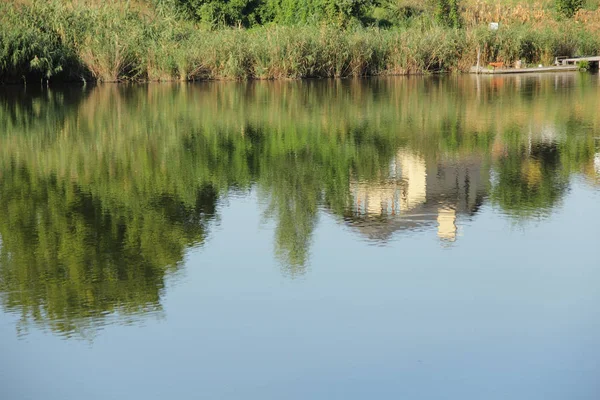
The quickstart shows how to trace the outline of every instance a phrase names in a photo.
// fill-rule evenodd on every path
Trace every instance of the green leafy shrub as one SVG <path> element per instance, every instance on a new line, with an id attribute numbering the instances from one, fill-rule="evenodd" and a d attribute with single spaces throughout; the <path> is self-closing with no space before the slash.
<path id="1" fill-rule="evenodd" d="M 585 1 L 583 0 L 555 0 L 555 4 L 557 12 L 561 15 L 565 17 L 570 18 L 574 16 L 577 11 L 583 8 Z"/>
<path id="2" fill-rule="evenodd" d="M 225 26 L 250 27 L 271 22 L 289 25 L 316 23 L 324 21 L 339 23 L 345 25 L 354 20 L 359 20 L 365 17 L 374 3 L 374 0 L 306 0 L 300 1 L 290 0 L 172 0 L 177 8 L 181 9 L 189 16 L 212 28 Z"/>
<path id="3" fill-rule="evenodd" d="M 461 26 L 460 13 L 458 2 L 458 0 L 436 0 L 435 13 L 435 18 L 437 22 L 449 27 L 458 28 Z"/>

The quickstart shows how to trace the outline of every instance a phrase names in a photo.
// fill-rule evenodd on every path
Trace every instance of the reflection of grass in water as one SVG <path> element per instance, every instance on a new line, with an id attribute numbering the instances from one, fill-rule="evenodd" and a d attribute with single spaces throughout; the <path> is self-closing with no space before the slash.
<path id="1" fill-rule="evenodd" d="M 597 88 L 590 85 L 555 94 L 555 79 L 507 79 L 502 87 L 491 86 L 488 80 L 452 79 L 425 79 L 258 84 L 149 85 L 145 87 L 103 86 L 84 91 L 46 91 L 33 95 L 0 92 L 0 236 L 0 281 L 3 307 L 63 332 L 80 328 L 82 321 L 102 318 L 107 313 L 131 314 L 159 308 L 165 275 L 178 266 L 188 245 L 203 242 L 218 199 L 230 189 L 246 189 L 256 184 L 266 199 L 265 213 L 276 221 L 275 252 L 291 276 L 302 275 L 310 257 L 310 246 L 320 206 L 342 217 L 351 205 L 350 181 L 380 182 L 390 176 L 390 164 L 400 146 L 419 155 L 429 166 L 449 160 L 459 163 L 474 157 L 485 166 L 492 165 L 497 177 L 490 190 L 491 200 L 516 218 L 526 218 L 551 209 L 562 199 L 571 172 L 590 170 L 596 149 L 593 137 L 600 135 Z M 539 127 L 552 127 L 557 133 L 541 145 Z M 536 95 L 524 98 L 518 88 L 525 86 Z M 590 82 L 593 77 L 577 77 Z"/>

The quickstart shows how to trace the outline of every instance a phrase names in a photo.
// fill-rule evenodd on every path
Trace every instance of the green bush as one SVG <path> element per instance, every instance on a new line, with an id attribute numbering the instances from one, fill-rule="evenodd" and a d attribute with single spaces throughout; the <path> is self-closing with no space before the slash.
<path id="1" fill-rule="evenodd" d="M 585 2 L 584 0 L 555 0 L 555 4 L 557 12 L 561 15 L 565 17 L 569 18 L 573 17 L 575 13 L 583 7 Z"/>
<path id="2" fill-rule="evenodd" d="M 327 21 L 346 25 L 353 20 L 359 20 L 365 17 L 374 3 L 373 0 L 234 0 L 172 0 L 177 8 L 184 11 L 188 16 L 201 22 L 207 26 L 212 27 L 234 26 L 241 27 L 250 27 L 271 22 L 281 24 L 292 25 L 323 22 Z"/>
<path id="3" fill-rule="evenodd" d="M 428 4 L 417 0 L 380 0 L 372 13 L 373 20 L 377 21 L 378 25 L 387 27 L 394 26 L 405 26 L 417 18 L 423 16 L 426 12 L 430 12 Z"/>
<path id="4" fill-rule="evenodd" d="M 262 3 L 260 0 L 233 0 L 229 1 L 215 0 L 175 0 L 178 6 L 183 9 L 192 17 L 205 23 L 210 26 L 252 26 L 261 23 L 260 14 L 260 10 Z"/>
<path id="5" fill-rule="evenodd" d="M 458 0 L 436 0 L 435 13 L 435 18 L 437 22 L 449 27 L 458 28 L 461 26 L 460 15 Z"/>

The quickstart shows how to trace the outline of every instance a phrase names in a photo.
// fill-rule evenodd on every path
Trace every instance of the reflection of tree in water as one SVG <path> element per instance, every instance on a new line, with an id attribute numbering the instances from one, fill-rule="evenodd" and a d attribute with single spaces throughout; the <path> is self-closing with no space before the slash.
<path id="1" fill-rule="evenodd" d="M 397 230 L 436 224 L 441 240 L 455 240 L 457 218 L 474 214 L 490 192 L 495 203 L 519 218 L 527 218 L 532 210 L 552 208 L 564 193 L 569 173 L 584 170 L 594 175 L 595 144 L 589 122 L 597 117 L 597 94 L 585 91 L 586 103 L 551 97 L 545 100 L 523 99 L 514 91 L 502 94 L 521 111 L 511 122 L 501 105 L 483 92 L 480 100 L 470 95 L 472 87 L 450 87 L 452 79 L 421 86 L 422 80 L 413 79 L 405 81 L 295 83 L 267 85 L 150 86 L 146 87 L 102 86 L 84 95 L 53 92 L 15 100 L 0 93 L 0 295 L 3 308 L 22 314 L 23 320 L 48 324 L 54 329 L 69 332 L 108 314 L 131 314 L 159 308 L 165 275 L 180 263 L 187 246 L 203 242 L 218 199 L 230 190 L 257 188 L 265 205 L 265 214 L 275 221 L 274 248 L 287 276 L 304 274 L 320 209 L 357 224 L 370 225 L 362 232 L 377 240 L 384 240 Z M 560 115 L 547 124 L 569 133 L 563 141 L 529 143 L 524 126 L 542 126 L 548 115 Z M 585 104 L 585 108 L 569 110 L 564 104 Z M 488 185 L 490 168 L 498 179 Z"/>
<path id="2" fill-rule="evenodd" d="M 307 262 L 311 237 L 317 221 L 317 205 L 320 201 L 321 194 L 320 184 L 310 163 L 284 160 L 276 171 L 271 172 L 264 182 L 266 195 L 268 197 L 267 214 L 276 220 L 275 239 L 275 251 L 277 256 L 283 264 L 290 275 L 295 276 L 303 273 Z"/>
<path id="3" fill-rule="evenodd" d="M 266 215 L 276 220 L 275 237 L 275 253 L 284 267 L 284 271 L 293 277 L 304 273 L 308 262 L 312 235 L 317 223 L 319 206 L 323 206 L 335 213 L 342 214 L 349 204 L 350 199 L 348 185 L 351 173 L 370 180 L 387 167 L 387 163 L 395 147 L 393 140 L 383 138 L 367 126 L 360 125 L 348 130 L 343 138 L 329 137 L 320 139 L 316 136 L 295 135 L 291 132 L 278 133 L 274 132 L 258 135 L 264 143 L 254 148 L 260 151 L 254 158 L 262 160 L 257 179 L 262 196 L 266 199 Z"/>
<path id="4" fill-rule="evenodd" d="M 138 213 L 135 209 L 105 209 L 101 201 L 73 184 L 58 181 L 55 177 L 42 178 L 14 165 L 3 170 L 0 182 L 0 233 L 2 240 L 0 251 L 0 299 L 5 309 L 21 314 L 21 326 L 26 327 L 29 321 L 48 325 L 54 330 L 68 334 L 74 331 L 85 331 L 87 326 L 102 322 L 102 318 L 112 313 L 127 315 L 160 309 L 160 298 L 166 274 L 176 269 L 182 259 L 186 247 L 204 241 L 208 223 L 215 211 L 216 193 L 209 187 L 199 188 L 195 204 L 190 208 L 171 196 L 157 196 L 150 207 Z"/>
<path id="5" fill-rule="evenodd" d="M 517 149 L 507 152 L 505 156 L 498 160 L 495 167 L 496 181 L 491 190 L 491 200 L 501 206 L 503 210 L 512 215 L 523 217 L 547 214 L 562 198 L 564 193 L 568 186 L 568 176 L 562 173 L 561 164 L 561 154 L 556 143 L 534 143 L 529 146 L 521 146 Z"/>

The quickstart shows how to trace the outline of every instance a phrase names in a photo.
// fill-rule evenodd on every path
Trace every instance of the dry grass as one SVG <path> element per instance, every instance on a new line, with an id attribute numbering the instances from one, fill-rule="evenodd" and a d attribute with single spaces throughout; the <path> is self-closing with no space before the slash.
<path id="1" fill-rule="evenodd" d="M 578 11 L 571 22 L 560 20 L 554 9 L 554 2 L 550 0 L 520 1 L 505 1 L 499 2 L 488 0 L 473 0 L 465 2 L 462 14 L 464 20 L 467 26 L 473 27 L 492 22 L 498 22 L 505 25 L 512 26 L 527 24 L 539 29 L 546 28 L 553 28 L 558 29 L 569 23 L 584 24 L 589 31 L 595 33 L 600 33 L 600 9 L 596 0 L 588 3 L 588 6 Z"/>

